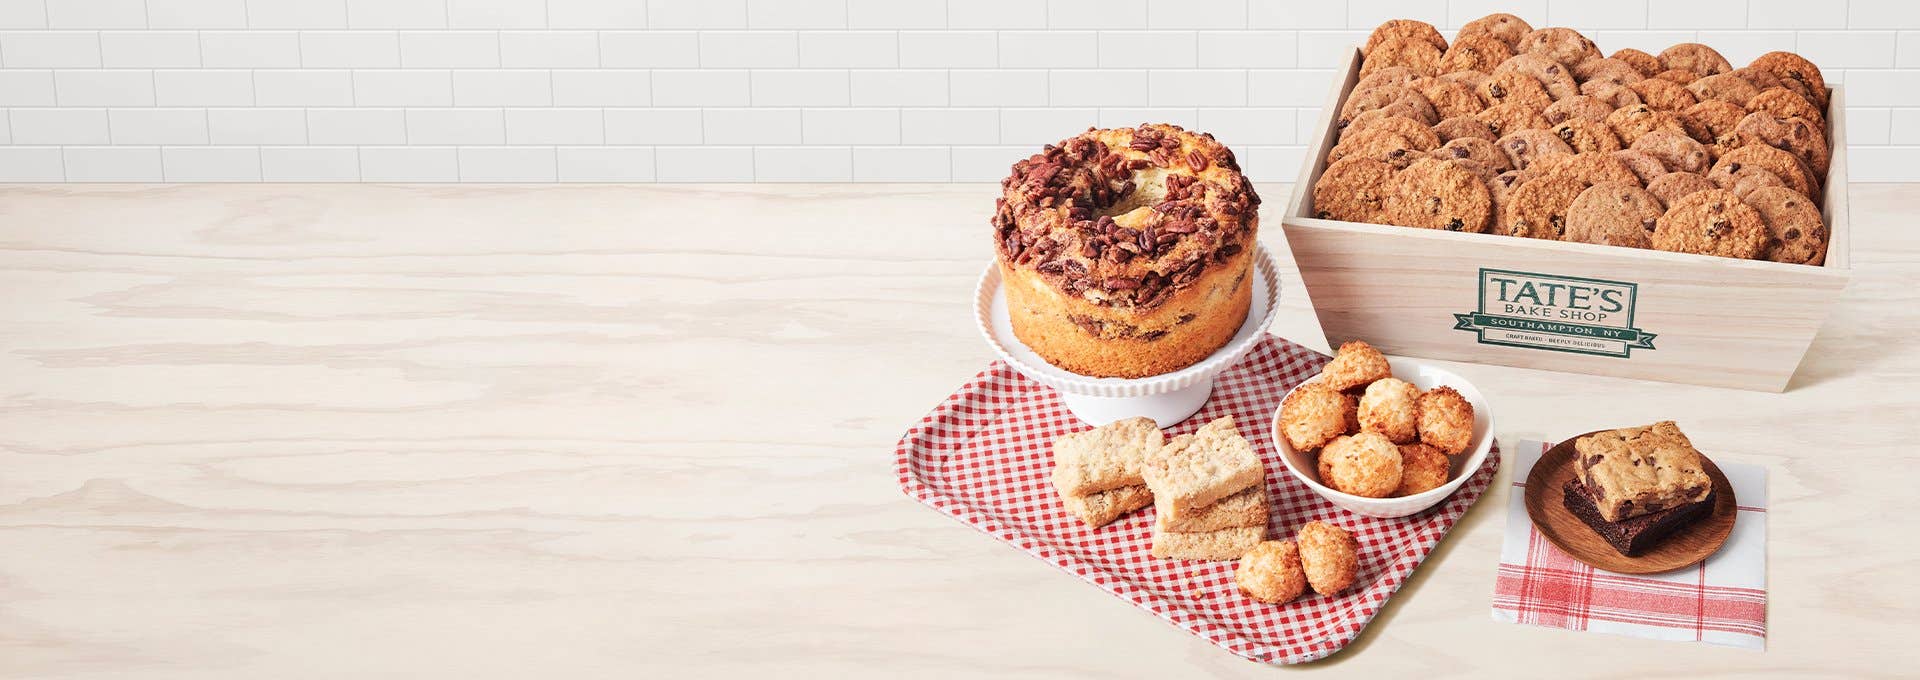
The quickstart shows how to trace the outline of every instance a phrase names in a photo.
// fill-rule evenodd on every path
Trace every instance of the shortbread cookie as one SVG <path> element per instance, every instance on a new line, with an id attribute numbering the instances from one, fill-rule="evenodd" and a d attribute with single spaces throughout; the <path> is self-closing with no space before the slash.
<path id="1" fill-rule="evenodd" d="M 1283 400 L 1280 415 L 1281 433 L 1291 447 L 1298 451 L 1309 451 L 1319 448 L 1328 442 L 1357 428 L 1357 405 L 1355 399 L 1319 381 L 1302 384 Z"/>
<path id="2" fill-rule="evenodd" d="M 1829 108 L 1829 95 L 1820 69 L 1810 61 L 1793 52 L 1775 51 L 1761 55 L 1750 63 L 1751 68 L 1767 71 L 1777 77 L 1782 86 L 1800 95 L 1823 112 Z"/>
<path id="3" fill-rule="evenodd" d="M 1343 343 L 1338 349 L 1334 357 L 1321 370 L 1321 383 L 1331 389 L 1343 391 L 1367 385 L 1377 380 L 1391 377 L 1391 366 L 1386 357 L 1378 350 L 1365 341 L 1354 340 Z"/>
<path id="4" fill-rule="evenodd" d="M 1420 157 L 1394 177 L 1394 188 L 1389 192 L 1386 205 L 1388 221 L 1392 224 L 1421 228 L 1474 233 L 1484 232 L 1491 219 L 1491 199 L 1481 178 L 1474 172 L 1455 161 Z"/>
<path id="5" fill-rule="evenodd" d="M 1461 27 L 1457 35 L 1456 42 L 1476 36 L 1489 36 L 1516 48 L 1523 37 L 1534 30 L 1532 26 L 1518 16 L 1506 13 L 1494 13 L 1468 22 Z"/>
<path id="6" fill-rule="evenodd" d="M 1434 125 L 1431 129 L 1440 139 L 1444 143 L 1463 138 L 1478 138 L 1491 142 L 1498 139 L 1491 125 L 1470 116 L 1462 116 L 1449 118 Z"/>
<path id="7" fill-rule="evenodd" d="M 1588 188 L 1579 195 L 1570 206 L 1567 213 L 1567 229 L 1562 237 L 1565 241 L 1646 249 L 1651 247 L 1651 234 L 1665 211 L 1664 204 L 1655 196 L 1639 186 L 1621 183 L 1601 183 Z"/>
<path id="8" fill-rule="evenodd" d="M 1462 71 L 1473 71 L 1490 74 L 1494 68 L 1515 54 L 1511 44 L 1490 35 L 1464 35 L 1455 40 L 1442 56 L 1437 69 L 1442 73 L 1448 73 Z"/>
<path id="9" fill-rule="evenodd" d="M 1508 133 L 1500 138 L 1496 145 L 1511 159 L 1514 169 L 1525 170 L 1543 158 L 1559 155 L 1570 155 L 1576 152 L 1552 130 L 1525 129 Z"/>
<path id="10" fill-rule="evenodd" d="M 1655 129 L 1645 133 L 1631 146 L 1632 150 L 1642 152 L 1659 160 L 1664 167 L 1676 172 L 1705 173 L 1711 166 L 1711 159 L 1706 148 L 1685 133 L 1668 129 Z"/>
<path id="11" fill-rule="evenodd" d="M 1265 527 L 1240 527 L 1211 532 L 1184 533 L 1163 531 L 1156 526 L 1152 533 L 1151 555 L 1156 558 L 1165 559 L 1218 561 L 1237 560 L 1265 539 Z"/>
<path id="12" fill-rule="evenodd" d="M 1264 467 L 1250 443 L 1238 433 L 1231 415 L 1207 423 L 1192 434 L 1178 436 L 1148 456 L 1142 467 L 1144 481 L 1154 494 L 1157 512 L 1169 515 L 1170 522 L 1187 519 L 1200 509 L 1261 482 L 1264 478 Z"/>
<path id="13" fill-rule="evenodd" d="M 1152 504 L 1153 496 L 1144 483 L 1097 492 L 1083 496 L 1063 495 L 1062 501 L 1066 508 L 1091 528 L 1102 527 L 1131 512 Z"/>
<path id="14" fill-rule="evenodd" d="M 1325 595 L 1334 595 L 1351 587 L 1358 573 L 1358 543 L 1347 530 L 1322 521 L 1313 521 L 1301 526 L 1296 535 L 1300 560 L 1307 581 L 1316 592 Z"/>
<path id="15" fill-rule="evenodd" d="M 1417 440 L 1418 410 L 1417 402 L 1419 390 L 1409 383 L 1390 376 L 1375 381 L 1367 386 L 1358 403 L 1357 420 L 1361 430 L 1381 433 L 1398 445 Z"/>
<path id="16" fill-rule="evenodd" d="M 1761 214 L 1769 235 L 1760 257 L 1771 261 L 1799 264 L 1821 264 L 1826 249 L 1827 231 L 1818 207 L 1804 196 L 1785 188 L 1762 188 L 1743 196 L 1741 200 Z"/>
<path id="17" fill-rule="evenodd" d="M 1239 589 L 1251 599 L 1270 604 L 1281 604 L 1292 601 L 1304 593 L 1308 586 L 1298 547 L 1294 541 L 1264 541 L 1245 551 L 1235 570 L 1235 580 Z"/>
<path id="18" fill-rule="evenodd" d="M 1543 110 L 1543 115 L 1550 124 L 1557 124 L 1570 120 L 1585 120 L 1595 122 L 1604 122 L 1607 117 L 1615 108 L 1592 96 L 1580 95 L 1557 101 Z"/>
<path id="19" fill-rule="evenodd" d="M 1516 48 L 1516 52 L 1539 54 L 1569 66 L 1600 57 L 1600 53 L 1592 41 L 1573 29 L 1555 27 L 1537 29 L 1523 36 Z"/>
<path id="20" fill-rule="evenodd" d="M 1404 66 L 1425 77 L 1437 76 L 1439 63 L 1444 51 L 1425 40 L 1414 38 L 1395 38 L 1381 42 L 1368 51 L 1362 65 L 1360 73 L 1364 76 L 1382 68 Z"/>
<path id="21" fill-rule="evenodd" d="M 1733 69 L 1729 62 L 1718 52 L 1712 48 L 1698 43 L 1680 43 L 1667 48 L 1658 55 L 1660 61 L 1667 69 L 1678 69 L 1690 71 L 1704 77 L 1728 72 Z"/>
<path id="22" fill-rule="evenodd" d="M 1465 451 L 1471 443 L 1474 435 L 1475 416 L 1473 406 L 1460 394 L 1449 386 L 1438 386 L 1422 393 L 1418 401 L 1420 412 L 1419 423 L 1420 441 L 1431 446 L 1448 455 L 1457 455 Z"/>
<path id="23" fill-rule="evenodd" d="M 1385 498 L 1399 487 L 1402 475 L 1401 458 L 1398 447 L 1378 432 L 1361 432 L 1354 435 L 1336 438 L 1322 449 L 1318 466 L 1322 482 L 1334 489 L 1353 495 L 1372 498 Z"/>
<path id="24" fill-rule="evenodd" d="M 1662 204 L 1669 207 L 1682 198 L 1690 194 L 1706 190 L 1719 188 L 1716 184 L 1702 176 L 1689 173 L 1672 173 L 1662 176 L 1648 183 L 1647 188 L 1649 192 L 1661 200 Z"/>
<path id="25" fill-rule="evenodd" d="M 1142 466 L 1147 457 L 1162 446 L 1165 437 L 1151 418 L 1135 417 L 1116 421 L 1091 430 L 1065 435 L 1055 440 L 1053 446 L 1054 467 L 1051 479 L 1062 496 L 1082 496 L 1101 491 L 1143 483 Z"/>
<path id="26" fill-rule="evenodd" d="M 1731 73 L 1705 76 L 1684 87 L 1698 100 L 1719 100 L 1746 107 L 1750 100 L 1760 92 L 1751 82 Z"/>
<path id="27" fill-rule="evenodd" d="M 1396 497 L 1408 496 L 1444 486 L 1450 478 L 1451 458 L 1428 444 L 1415 442 L 1399 446 L 1402 457 L 1402 482 L 1392 495 Z"/>
<path id="28" fill-rule="evenodd" d="M 1630 149 L 1622 149 L 1609 154 L 1629 169 L 1639 180 L 1640 186 L 1644 187 L 1659 177 L 1669 173 L 1663 162 L 1657 158 L 1644 152 Z"/>
<path id="29" fill-rule="evenodd" d="M 1195 511 L 1193 516 L 1179 520 L 1174 520 L 1170 514 L 1158 514 L 1155 521 L 1159 528 L 1166 531 L 1187 533 L 1216 531 L 1230 528 L 1245 527 L 1265 527 L 1268 519 L 1268 500 L 1264 483 L 1258 483 L 1243 490 Z"/>
<path id="30" fill-rule="evenodd" d="M 1650 78 L 1667 68 L 1654 55 L 1632 48 L 1622 48 L 1613 53 L 1609 58 L 1627 63 L 1632 66 L 1644 77 Z"/>
<path id="31" fill-rule="evenodd" d="M 1380 45 L 1398 39 L 1412 39 L 1429 45 L 1440 51 L 1446 50 L 1448 45 L 1445 39 L 1433 25 L 1421 21 L 1406 19 L 1393 19 L 1379 24 L 1370 34 L 1362 49 L 1363 55 L 1371 58 Z"/>
<path id="32" fill-rule="evenodd" d="M 1315 215 L 1320 218 L 1355 222 L 1384 223 L 1386 214 L 1385 205 L 1386 197 L 1392 186 L 1392 178 L 1398 170 L 1386 163 L 1372 158 L 1352 157 L 1330 164 L 1313 188 Z"/>
<path id="33" fill-rule="evenodd" d="M 1768 235 L 1765 223 L 1757 211 L 1743 203 L 1730 191 L 1715 189 L 1693 193 L 1679 200 L 1659 219 L 1652 240 L 1655 249 L 1745 259 L 1757 258 L 1763 251 Z"/>
<path id="34" fill-rule="evenodd" d="M 1603 122 L 1575 119 L 1562 122 L 1554 126 L 1551 131 L 1556 136 L 1566 143 L 1571 150 L 1577 153 L 1588 152 L 1610 153 L 1621 149 L 1622 145 L 1610 126 Z"/>

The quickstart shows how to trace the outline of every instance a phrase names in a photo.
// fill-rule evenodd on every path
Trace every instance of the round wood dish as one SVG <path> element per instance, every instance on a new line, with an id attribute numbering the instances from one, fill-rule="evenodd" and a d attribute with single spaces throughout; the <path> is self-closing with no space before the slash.
<path id="1" fill-rule="evenodd" d="M 1632 557 L 1622 555 L 1563 505 L 1562 486 L 1574 477 L 1575 441 L 1587 433 L 1563 441 L 1543 454 L 1528 475 L 1524 497 L 1526 507 L 1534 527 L 1555 546 L 1581 562 L 1602 570 L 1628 574 L 1649 574 L 1669 571 L 1698 563 L 1719 550 L 1729 537 L 1737 514 L 1737 501 L 1732 487 L 1722 471 L 1710 459 L 1702 458 L 1704 469 L 1714 484 L 1716 499 L 1710 513 L 1664 539 L 1642 554 Z"/>

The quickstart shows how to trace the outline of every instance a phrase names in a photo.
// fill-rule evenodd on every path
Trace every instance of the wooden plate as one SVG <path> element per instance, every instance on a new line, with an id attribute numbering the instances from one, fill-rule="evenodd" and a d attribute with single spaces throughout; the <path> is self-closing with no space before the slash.
<path id="1" fill-rule="evenodd" d="M 1534 527 L 1554 545 L 1581 562 L 1602 570 L 1630 574 L 1649 574 L 1670 571 L 1698 563 L 1719 550 L 1729 537 L 1737 514 L 1737 503 L 1733 489 L 1724 474 L 1712 461 L 1702 457 L 1704 469 L 1714 484 L 1716 500 L 1709 514 L 1666 538 L 1641 555 L 1632 557 L 1622 555 L 1585 523 L 1564 507 L 1562 487 L 1574 474 L 1575 451 L 1574 442 L 1585 434 L 1563 441 L 1543 454 L 1528 475 L 1523 499 Z"/>

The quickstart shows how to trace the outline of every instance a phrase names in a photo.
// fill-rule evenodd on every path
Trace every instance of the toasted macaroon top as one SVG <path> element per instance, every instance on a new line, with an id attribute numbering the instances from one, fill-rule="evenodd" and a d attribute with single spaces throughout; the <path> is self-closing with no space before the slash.
<path id="1" fill-rule="evenodd" d="M 1125 308 L 1151 309 L 1165 300 L 1172 291 L 1192 284 L 1208 267 L 1223 263 L 1255 244 L 1259 198 L 1239 168 L 1232 152 L 1207 133 L 1194 134 L 1172 124 L 1145 124 L 1136 128 L 1090 129 L 1013 165 L 992 219 L 999 258 L 1008 265 L 1031 268 L 1065 292 L 1096 304 Z"/>

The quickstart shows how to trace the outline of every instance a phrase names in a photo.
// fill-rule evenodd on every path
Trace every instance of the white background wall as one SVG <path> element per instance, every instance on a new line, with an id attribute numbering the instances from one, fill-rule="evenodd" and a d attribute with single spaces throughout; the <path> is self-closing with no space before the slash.
<path id="1" fill-rule="evenodd" d="M 291 0 L 0 0 L 0 181 L 996 181 L 1013 160 L 1086 127 L 1169 121 L 1213 132 L 1235 149 L 1256 180 L 1292 180 L 1339 51 L 1385 18 L 1418 18 L 1449 29 L 1491 11 L 1511 11 L 1536 24 L 1578 27 L 1608 51 L 1696 40 L 1713 45 L 1738 64 L 1772 48 L 1799 51 L 1847 86 L 1854 180 L 1920 180 L 1920 3 L 1891 0 L 1539 0 L 1420 2 L 1365 0 Z"/>

